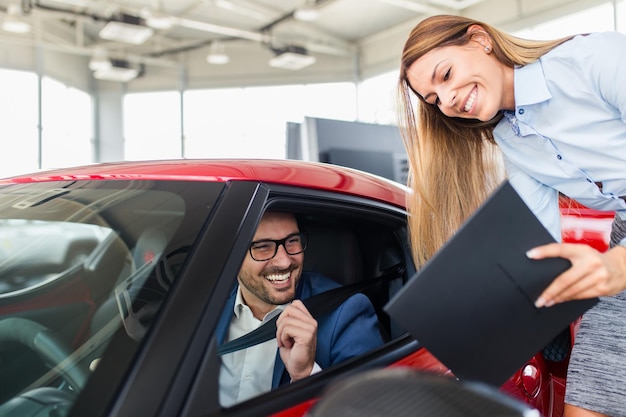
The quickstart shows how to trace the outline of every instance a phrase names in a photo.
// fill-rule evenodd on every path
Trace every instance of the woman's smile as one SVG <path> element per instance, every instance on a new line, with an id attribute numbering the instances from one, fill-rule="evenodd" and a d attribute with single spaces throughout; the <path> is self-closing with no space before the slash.
<path id="1" fill-rule="evenodd" d="M 469 113 L 473 109 L 476 99 L 478 91 L 477 87 L 475 86 L 471 91 L 463 109 L 464 111 Z"/>

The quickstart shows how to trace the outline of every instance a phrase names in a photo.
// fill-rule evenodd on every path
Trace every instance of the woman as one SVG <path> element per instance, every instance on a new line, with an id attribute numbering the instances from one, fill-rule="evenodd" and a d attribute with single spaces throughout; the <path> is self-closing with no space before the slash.
<path id="1" fill-rule="evenodd" d="M 556 239 L 560 240 L 559 192 L 591 208 L 616 212 L 612 237 L 614 247 L 602 254 L 586 245 L 555 243 L 531 249 L 527 255 L 532 258 L 562 257 L 571 260 L 572 267 L 556 278 L 536 302 L 537 307 L 547 307 L 567 300 L 606 296 L 583 318 L 570 361 L 565 410 L 565 416 L 626 416 L 624 385 L 626 378 L 626 289 L 626 147 L 626 36 L 612 32 L 573 36 L 550 41 L 532 41 L 513 37 L 486 24 L 463 17 L 442 15 L 429 18 L 418 24 L 410 34 L 403 51 L 399 84 L 402 107 L 400 125 L 410 161 L 412 198 L 409 204 L 412 248 L 417 265 L 422 266 L 484 200 L 505 175 L 524 200 Z"/>

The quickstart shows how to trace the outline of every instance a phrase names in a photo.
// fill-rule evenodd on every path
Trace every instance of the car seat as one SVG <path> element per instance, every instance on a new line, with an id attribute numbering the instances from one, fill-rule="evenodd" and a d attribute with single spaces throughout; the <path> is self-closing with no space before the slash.
<path id="1" fill-rule="evenodd" d="M 354 234 L 349 229 L 315 225 L 307 227 L 305 231 L 307 238 L 307 246 L 304 257 L 304 270 L 318 272 L 344 285 L 351 284 L 363 280 L 363 263 L 358 242 Z"/>
<path id="2" fill-rule="evenodd" d="M 405 333 L 405 331 L 397 326 L 383 310 L 383 306 L 387 303 L 391 296 L 401 288 L 406 278 L 403 258 L 395 247 L 385 245 L 376 252 L 366 265 L 373 270 L 366 274 L 364 270 L 365 265 L 358 239 L 354 232 L 348 228 L 342 227 L 332 227 L 325 225 L 308 225 L 305 229 L 308 241 L 304 259 L 304 270 L 319 272 L 343 285 L 348 285 L 361 282 L 388 274 L 398 274 L 394 279 L 373 282 L 363 293 L 368 296 L 378 315 L 381 335 L 384 340 L 389 340 Z"/>
<path id="3" fill-rule="evenodd" d="M 137 292 L 141 289 L 153 268 L 160 258 L 168 242 L 167 236 L 163 231 L 150 227 L 141 233 L 132 251 L 132 263 L 127 271 L 122 272 L 114 287 L 113 292 L 100 306 L 93 316 L 91 324 L 91 334 L 94 334 L 113 320 L 121 320 L 124 315 L 124 324 L 129 335 L 134 338 L 140 338 L 145 331 L 145 326 L 138 324 L 142 321 L 137 314 L 137 310 L 132 304 Z M 146 314 L 147 309 L 142 312 Z"/>

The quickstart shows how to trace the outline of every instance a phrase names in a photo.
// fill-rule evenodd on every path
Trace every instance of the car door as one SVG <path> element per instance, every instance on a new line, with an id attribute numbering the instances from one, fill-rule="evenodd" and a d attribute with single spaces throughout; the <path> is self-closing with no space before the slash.
<path id="1" fill-rule="evenodd" d="M 322 191 L 264 184 L 262 188 L 266 194 L 263 203 L 259 192 L 247 212 L 247 219 L 241 222 L 239 237 L 231 246 L 232 250 L 223 270 L 222 280 L 206 308 L 203 319 L 205 324 L 198 327 L 194 342 L 201 342 L 197 350 L 201 360 L 195 379 L 189 388 L 189 394 L 182 415 L 191 416 L 301 415 L 315 398 L 321 395 L 327 386 L 339 377 L 377 367 L 386 366 L 404 359 L 419 350 L 419 345 L 400 329 L 395 328 L 382 311 L 382 307 L 394 289 L 399 289 L 413 270 L 407 250 L 405 214 L 402 209 L 374 200 Z M 305 252 L 305 267 L 317 268 L 330 277 L 345 285 L 371 280 L 371 288 L 365 289 L 380 316 L 381 329 L 386 343 L 374 351 L 324 370 L 319 374 L 252 399 L 229 408 L 221 408 L 218 397 L 219 360 L 215 335 L 211 333 L 222 310 L 224 301 L 231 288 L 256 226 L 264 211 L 270 209 L 286 210 L 296 213 L 301 229 L 309 233 L 309 246 L 316 240 L 316 251 L 308 246 Z M 345 256 L 351 244 L 355 244 L 359 252 L 358 258 Z M 386 282 L 377 281 L 388 269 L 396 272 Z M 424 356 L 422 365 L 433 365 L 432 358 Z"/>
<path id="2" fill-rule="evenodd" d="M 178 233 L 195 238 L 191 243 L 185 238 L 174 248 L 170 246 L 165 250 L 174 253 L 184 248 L 183 260 L 174 281 L 151 323 L 146 334 L 140 338 L 131 338 L 123 327 L 115 334 L 92 377 L 75 403 L 69 416 L 136 416 L 179 415 L 190 390 L 213 324 L 211 320 L 213 309 L 219 309 L 220 299 L 227 284 L 222 276 L 233 277 L 240 261 L 235 254 L 244 254 L 245 248 L 238 248 L 239 241 L 249 240 L 257 219 L 247 213 L 260 212 L 267 192 L 256 182 L 236 182 L 225 185 L 218 196 L 212 196 L 210 191 L 215 189 L 199 182 L 175 184 L 176 189 L 187 194 L 190 208 Z M 166 262 L 169 254 L 164 255 Z"/>

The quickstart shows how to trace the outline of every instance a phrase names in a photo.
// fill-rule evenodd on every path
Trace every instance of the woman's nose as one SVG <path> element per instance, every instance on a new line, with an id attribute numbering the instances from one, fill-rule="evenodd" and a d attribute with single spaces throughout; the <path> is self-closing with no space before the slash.
<path id="1" fill-rule="evenodd" d="M 453 108 L 456 101 L 456 94 L 457 96 L 456 90 L 448 89 L 442 89 L 442 90 L 438 95 L 440 102 L 440 108 L 444 109 L 444 108 L 448 109 Z"/>

